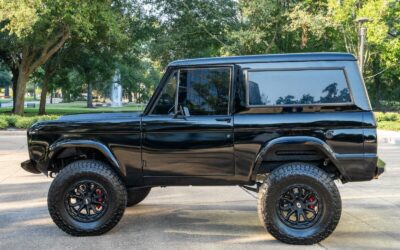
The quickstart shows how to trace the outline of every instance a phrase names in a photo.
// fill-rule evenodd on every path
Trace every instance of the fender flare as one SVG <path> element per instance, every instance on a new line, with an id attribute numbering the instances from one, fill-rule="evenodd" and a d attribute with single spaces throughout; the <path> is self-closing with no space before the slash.
<path id="1" fill-rule="evenodd" d="M 306 136 L 285 136 L 287 137 L 282 137 L 274 139 L 265 143 L 260 149 L 256 157 L 252 168 L 252 172 L 251 176 L 252 180 L 256 180 L 256 176 L 261 165 L 264 157 L 268 152 L 276 146 L 285 145 L 310 145 L 315 147 L 320 150 L 329 158 L 339 171 L 341 175 L 345 176 L 345 171 L 339 162 L 335 153 L 329 145 L 325 142 L 320 139 L 314 137 Z"/>
<path id="2" fill-rule="evenodd" d="M 109 162 L 114 169 L 118 171 L 118 173 L 124 176 L 126 175 L 125 171 L 121 167 L 117 160 L 111 151 L 107 146 L 102 143 L 98 141 L 85 139 L 66 139 L 54 142 L 53 144 L 49 146 L 48 159 L 48 163 L 62 150 L 66 148 L 89 148 L 98 150 Z"/>

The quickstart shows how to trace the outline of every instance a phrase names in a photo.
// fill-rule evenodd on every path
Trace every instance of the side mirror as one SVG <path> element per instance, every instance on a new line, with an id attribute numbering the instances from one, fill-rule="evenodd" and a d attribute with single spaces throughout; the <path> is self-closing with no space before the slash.
<path id="1" fill-rule="evenodd" d="M 190 116 L 190 113 L 188 108 L 186 107 L 181 106 L 183 105 L 179 105 L 179 107 L 177 111 L 174 115 L 173 117 L 174 119 L 178 117 L 179 116 L 183 116 L 183 118 L 188 117 L 186 116 Z"/>
<path id="2" fill-rule="evenodd" d="M 186 106 L 182 107 L 182 105 L 180 108 L 183 115 L 186 117 L 190 116 L 190 114 L 189 110 Z"/>

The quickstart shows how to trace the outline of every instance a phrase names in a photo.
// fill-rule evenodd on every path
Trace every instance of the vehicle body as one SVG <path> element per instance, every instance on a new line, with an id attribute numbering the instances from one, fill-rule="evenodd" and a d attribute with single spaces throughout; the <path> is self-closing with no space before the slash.
<path id="1" fill-rule="evenodd" d="M 339 179 L 343 182 L 366 181 L 378 177 L 383 171 L 383 165 L 378 164 L 376 124 L 365 87 L 354 55 L 342 53 L 309 53 L 305 54 L 265 55 L 196 59 L 176 61 L 169 64 L 165 74 L 143 113 L 110 113 L 63 116 L 59 120 L 37 123 L 28 130 L 28 141 L 30 160 L 22 164 L 23 169 L 37 173 L 57 173 L 73 162 L 90 159 L 102 162 L 114 171 L 128 190 L 137 190 L 159 186 L 200 185 L 222 185 L 259 186 L 281 166 L 291 169 L 304 169 L 304 164 L 320 170 L 332 179 Z M 319 236 L 310 241 L 285 240 L 273 233 L 280 240 L 294 244 L 314 243 L 324 238 Z M 292 167 L 299 162 L 302 167 Z"/>

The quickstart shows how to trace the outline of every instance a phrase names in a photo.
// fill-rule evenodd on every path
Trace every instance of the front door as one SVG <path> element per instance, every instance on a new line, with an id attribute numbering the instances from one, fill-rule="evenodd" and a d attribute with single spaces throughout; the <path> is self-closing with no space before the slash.
<path id="1" fill-rule="evenodd" d="M 232 67 L 217 67 L 215 68 L 200 68 L 180 69 L 172 72 L 165 82 L 162 91 L 149 114 L 142 117 L 142 148 L 143 170 L 145 178 L 155 184 L 155 178 L 161 181 L 162 177 L 172 177 L 179 176 L 204 178 L 208 176 L 216 177 L 221 176 L 234 175 L 233 132 L 233 121 L 229 109 L 229 102 Z"/>

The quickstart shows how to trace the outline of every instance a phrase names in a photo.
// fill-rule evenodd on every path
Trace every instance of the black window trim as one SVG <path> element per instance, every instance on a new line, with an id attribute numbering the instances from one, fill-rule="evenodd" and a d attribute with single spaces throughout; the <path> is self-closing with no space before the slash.
<path id="1" fill-rule="evenodd" d="M 351 87 L 349 83 L 348 77 L 346 72 L 345 67 L 303 67 L 301 68 L 262 68 L 252 69 L 248 68 L 243 70 L 244 75 L 245 79 L 245 88 L 246 108 L 269 108 L 290 107 L 314 106 L 316 107 L 329 106 L 351 106 L 355 105 Z M 306 70 L 338 70 L 342 71 L 345 77 L 346 84 L 349 90 L 350 102 L 330 103 L 325 103 L 303 104 L 290 104 L 268 105 L 249 105 L 249 82 L 248 73 L 251 72 L 279 71 L 304 71 Z"/>
<path id="2" fill-rule="evenodd" d="M 169 114 L 163 115 L 157 114 L 153 114 L 154 109 L 157 105 L 164 89 L 168 81 L 172 75 L 176 72 L 177 72 L 177 80 L 175 98 L 175 106 L 176 104 L 177 96 L 176 94 L 178 89 L 179 75 L 179 69 L 171 69 L 171 70 L 166 72 L 167 75 L 163 81 L 161 81 L 161 87 L 157 87 L 156 90 L 157 92 L 158 90 L 158 95 L 152 105 L 152 106 L 147 115 L 152 116 L 174 116 Z M 174 107 L 174 111 L 176 114 L 176 107 Z M 159 90 L 157 89 L 160 88 Z"/>
<path id="3" fill-rule="evenodd" d="M 224 68 L 229 69 L 229 78 L 230 76 L 228 90 L 229 90 L 228 95 L 228 105 L 227 114 L 220 114 L 219 116 L 231 115 L 231 110 L 232 110 L 231 106 L 232 98 L 233 76 L 233 65 L 209 65 L 200 67 L 199 66 L 193 67 L 188 67 L 176 68 L 172 69 L 168 76 L 162 84 L 163 85 L 160 91 L 160 93 L 149 113 L 150 116 L 172 116 L 174 115 L 166 114 L 167 115 L 151 114 L 158 103 L 159 99 L 161 96 L 161 92 L 164 88 L 171 75 L 176 72 L 177 72 L 177 84 L 175 96 L 175 102 L 174 113 L 176 113 L 179 100 L 178 99 L 179 95 L 180 75 L 180 71 L 183 70 L 194 70 L 215 69 L 219 69 Z M 219 115 L 215 115 L 213 116 L 217 116 Z"/>

